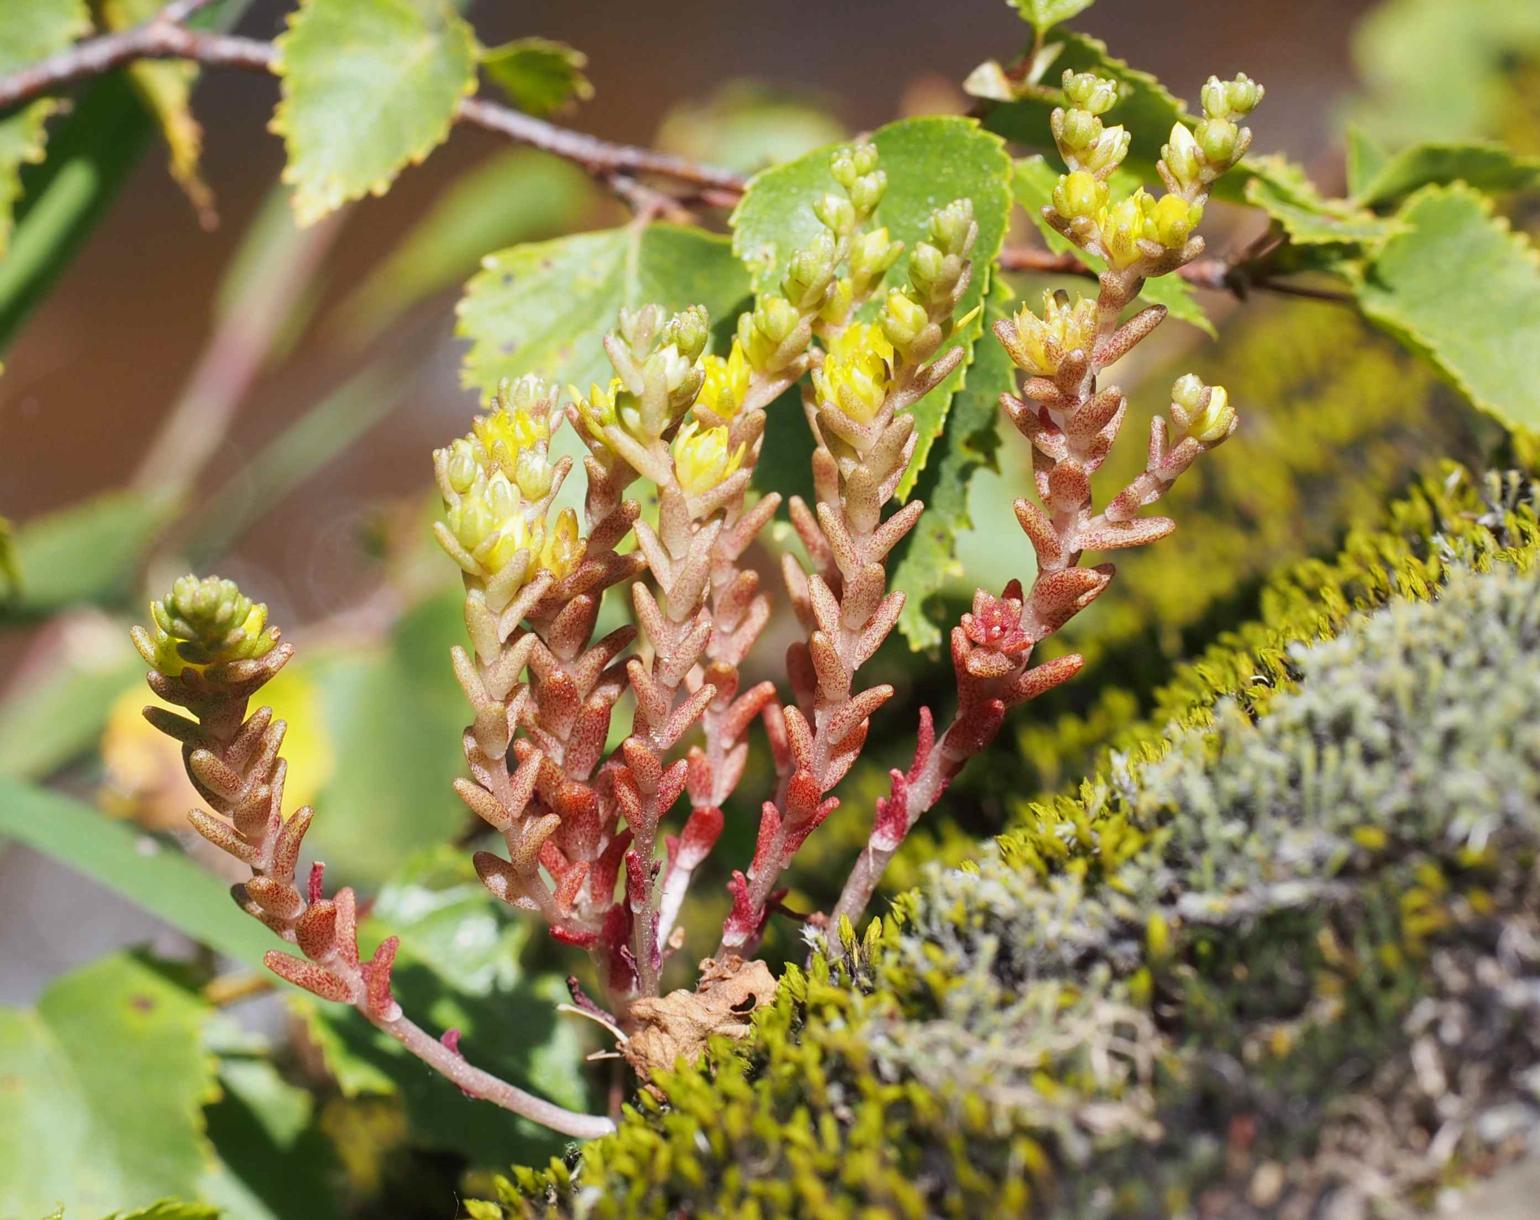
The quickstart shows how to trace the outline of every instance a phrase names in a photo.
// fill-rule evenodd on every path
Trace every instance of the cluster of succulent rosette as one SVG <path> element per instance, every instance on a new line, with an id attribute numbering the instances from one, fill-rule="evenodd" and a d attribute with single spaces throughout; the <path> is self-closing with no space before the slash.
<path id="1" fill-rule="evenodd" d="M 724 806 L 743 780 L 754 725 L 762 725 L 777 779 L 762 803 L 754 856 L 730 881 L 732 903 L 708 977 L 718 986 L 756 952 L 794 856 L 831 811 L 891 686 L 862 686 L 857 674 L 892 632 L 905 599 L 889 588 L 886 561 L 923 512 L 917 499 L 889 511 L 916 448 L 914 405 L 950 375 L 966 355 L 956 338 L 978 230 L 966 198 L 938 208 L 893 285 L 902 247 L 875 221 L 887 184 L 874 147 L 860 144 L 833 154 L 834 191 L 812 202 L 821 230 L 739 320 L 727 354 L 710 354 L 706 311 L 628 310 L 603 345 L 615 374 L 607 385 L 562 393 L 532 376 L 504 386 L 470 432 L 433 455 L 445 512 L 436 536 L 462 570 L 468 646 L 451 659 L 473 714 L 462 741 L 469 774 L 455 785 L 466 805 L 503 839 L 501 852 L 476 852 L 476 872 L 497 897 L 544 920 L 554 937 L 591 955 L 606 1024 L 635 1039 L 654 1010 L 665 960 L 684 943 L 677 919 L 692 879 L 722 833 Z M 1127 400 L 1100 376 L 1162 321 L 1159 305 L 1131 311 L 1147 278 L 1173 272 L 1204 248 L 1195 232 L 1213 181 L 1243 155 L 1251 134 L 1238 124 L 1262 96 L 1246 78 L 1204 86 L 1202 121 L 1175 127 L 1158 168 L 1168 193 L 1112 199 L 1109 180 L 1128 151 L 1128 133 L 1100 119 L 1118 100 L 1117 84 L 1089 74 L 1066 74 L 1052 129 L 1067 166 L 1045 219 L 1105 267 L 1094 299 L 1055 296 L 996 325 L 996 335 L 1025 377 L 1002 409 L 1032 445 L 1036 495 L 1014 505 L 1039 561 L 1030 588 L 1014 581 L 997 597 L 981 590 L 950 636 L 959 706 L 942 731 L 923 710 L 914 762 L 877 807 L 873 830 L 825 927 L 860 919 L 889 858 L 966 761 L 989 746 L 1009 710 L 1075 675 L 1077 655 L 1032 667 L 1033 648 L 1095 599 L 1113 577 L 1112 565 L 1082 566 L 1083 554 L 1144 545 L 1170 533 L 1172 521 L 1138 514 L 1236 426 L 1225 390 L 1185 376 L 1174 386 L 1169 418 L 1153 421 L 1145 470 L 1098 508 L 1091 483 L 1122 429 Z M 247 703 L 292 652 L 231 583 L 186 577 L 154 611 L 155 632 L 135 631 L 156 692 L 191 715 L 148 709 L 152 724 L 182 741 L 189 774 L 215 813 L 194 812 L 193 827 L 253 870 L 236 898 L 303 955 L 270 954 L 275 972 L 326 999 L 350 1003 L 463 1088 L 575 1136 L 601 1134 L 610 1120 L 568 1113 L 483 1073 L 407 1020 L 390 994 L 391 939 L 360 961 L 352 891 L 325 898 L 319 864 L 303 888 L 294 879 L 310 809 L 283 816 L 282 723 Z M 786 507 L 806 557 L 783 556 L 784 581 L 803 636 L 786 654 L 787 692 L 768 680 L 745 688 L 740 669 L 772 613 L 748 554 L 781 507 L 781 495 L 752 488 L 770 404 L 797 385 L 813 443 L 813 502 L 793 496 Z M 553 437 L 567 424 L 586 448 L 582 512 L 555 506 L 574 461 L 553 456 Z M 603 595 L 627 587 L 633 621 L 595 639 Z M 624 735 L 613 732 L 617 704 L 629 692 L 635 709 Z M 626 496 L 638 482 L 656 494 L 654 512 Z"/>

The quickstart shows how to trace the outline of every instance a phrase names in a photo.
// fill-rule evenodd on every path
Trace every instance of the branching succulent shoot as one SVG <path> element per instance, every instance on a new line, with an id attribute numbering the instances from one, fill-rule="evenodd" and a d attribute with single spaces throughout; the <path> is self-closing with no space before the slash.
<path id="1" fill-rule="evenodd" d="M 433 455 L 444 511 L 436 536 L 462 572 L 468 648 L 455 648 L 451 664 L 472 710 L 458 795 L 503 841 L 501 852 L 476 852 L 476 872 L 496 897 L 543 920 L 555 939 L 588 952 L 603 995 L 573 997 L 618 1033 L 621 1051 L 644 1078 L 717 1032 L 742 1033 L 744 1016 L 774 988 L 756 954 L 789 865 L 829 813 L 892 687 L 861 684 L 859 673 L 895 627 L 905 595 L 889 588 L 887 561 L 924 512 L 919 500 L 891 507 L 916 450 L 914 408 L 962 362 L 960 305 L 973 277 L 978 228 L 969 198 L 938 207 L 892 286 L 903 248 L 875 218 L 888 184 L 875 147 L 863 143 L 832 154 L 833 192 L 808 200 L 819 230 L 739 319 L 726 354 L 710 353 L 706 310 L 628 309 L 603 344 L 614 373 L 608 384 L 562 391 L 530 375 L 504 385 L 468 433 Z M 860 920 L 889 858 L 966 761 L 990 745 L 1009 710 L 1075 675 L 1078 655 L 1032 667 L 1032 649 L 1095 599 L 1114 577 L 1111 564 L 1082 565 L 1083 555 L 1154 543 L 1175 527 L 1167 518 L 1141 516 L 1195 460 L 1230 436 L 1237 421 L 1225 390 L 1185 376 L 1173 387 L 1169 417 L 1153 421 L 1144 471 L 1101 501 L 1092 479 L 1119 437 L 1127 402 L 1102 374 L 1160 324 L 1163 307 L 1131 310 L 1148 278 L 1173 273 L 1204 249 L 1195 232 L 1214 181 L 1243 155 L 1251 135 L 1240 123 L 1262 97 L 1246 77 L 1204 86 L 1202 121 L 1174 128 L 1159 166 L 1166 193 L 1114 197 L 1111 180 L 1129 148 L 1129 132 L 1101 121 L 1119 98 L 1115 81 L 1067 72 L 1051 128 L 1067 167 L 1045 219 L 1104 266 L 1095 298 L 1051 296 L 993 328 L 1023 379 L 1001 406 L 1034 448 L 1035 494 L 1014 507 L 1039 561 L 1031 584 L 978 593 L 950 637 L 959 704 L 943 730 L 923 711 L 913 764 L 878 805 L 870 838 L 824 927 Z M 295 876 L 310 809 L 283 815 L 282 723 L 247 704 L 292 652 L 231 583 L 187 577 L 153 611 L 155 631 L 135 630 L 155 691 L 190 715 L 148 709 L 152 724 L 181 741 L 189 775 L 214 812 L 191 815 L 196 830 L 253 870 L 236 899 L 299 952 L 268 954 L 274 972 L 327 1000 L 350 1004 L 462 1089 L 576 1137 L 605 1133 L 612 1122 L 563 1110 L 474 1068 L 459 1055 L 453 1030 L 436 1039 L 403 1015 L 391 992 L 392 939 L 365 961 L 358 952 L 352 890 L 326 897 L 320 864 L 302 886 Z M 786 506 L 806 558 L 783 557 L 784 582 L 803 635 L 786 654 L 786 683 L 745 686 L 741 670 L 771 614 L 748 554 L 781 507 L 781 495 L 751 491 L 770 404 L 796 385 L 813 442 L 811 503 L 793 495 Z M 663 964 L 682 947 L 679 916 L 693 878 L 723 830 L 723 808 L 743 780 L 754 726 L 762 725 L 774 764 L 775 788 L 763 794 L 754 855 L 731 875 L 731 907 L 698 991 L 660 999 Z M 552 436 L 570 426 L 586 448 L 582 513 L 554 507 L 573 460 L 553 457 Z M 633 621 L 595 639 L 604 593 L 624 587 Z M 698 1038 L 681 1040 L 659 1025 L 672 1004 L 694 1005 Z M 635 708 L 617 744 L 613 720 L 625 694 Z M 627 496 L 637 484 L 657 494 L 655 515 Z"/>

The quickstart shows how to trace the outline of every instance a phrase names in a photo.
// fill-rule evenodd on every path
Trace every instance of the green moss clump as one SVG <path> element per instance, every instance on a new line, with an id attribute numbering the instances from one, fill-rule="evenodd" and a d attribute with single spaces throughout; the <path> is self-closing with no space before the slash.
<path id="1" fill-rule="evenodd" d="M 704 1062 L 661 1081 L 668 1106 L 644 1098 L 615 1135 L 542 1172 L 519 1170 L 484 1214 L 815 1216 L 1266 1214 L 1374 1199 L 1418 1204 L 1467 1165 L 1503 1157 L 1540 1125 L 1540 873 L 1540 610 L 1534 489 L 1520 479 L 1493 483 L 1490 496 L 1454 473 L 1397 509 L 1391 531 L 1359 539 L 1314 588 L 1343 593 L 1340 611 L 1282 598 L 1267 621 L 1230 639 L 1230 663 L 1201 675 L 1213 703 L 1112 764 L 1077 796 L 1042 805 L 981 866 L 932 872 L 841 970 L 792 971 L 746 1045 L 716 1047 Z M 1353 616 L 1353 601 L 1390 608 Z"/>

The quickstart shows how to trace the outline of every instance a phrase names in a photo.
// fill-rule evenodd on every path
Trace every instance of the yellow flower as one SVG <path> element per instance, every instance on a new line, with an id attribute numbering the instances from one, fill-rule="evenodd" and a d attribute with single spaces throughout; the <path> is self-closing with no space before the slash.
<path id="1" fill-rule="evenodd" d="M 1097 318 L 1095 300 L 1083 297 L 1077 298 L 1072 305 L 1063 294 L 1050 291 L 1044 293 L 1042 318 L 1024 305 L 1014 318 L 1016 342 L 1005 345 L 1018 365 L 1035 374 L 1050 377 L 1055 375 L 1066 356 L 1077 350 L 1089 353 L 1095 340 Z"/>
<path id="2" fill-rule="evenodd" d="M 680 428 L 673 443 L 675 473 L 681 488 L 690 496 L 701 495 L 717 487 L 740 468 L 745 449 L 742 443 L 729 454 L 729 430 L 724 425 L 701 430 L 696 421 L 690 420 Z"/>
<path id="3" fill-rule="evenodd" d="M 822 367 L 814 372 L 814 383 L 820 402 L 834 406 L 852 419 L 862 423 L 870 423 L 886 399 L 893 372 L 893 346 L 878 326 L 856 321 L 836 337 L 826 354 Z"/>
<path id="4" fill-rule="evenodd" d="M 1146 223 L 1146 234 L 1170 249 L 1178 249 L 1185 245 L 1189 236 L 1201 221 L 1204 208 L 1175 194 L 1165 194 L 1150 211 Z"/>
<path id="5" fill-rule="evenodd" d="M 1146 219 L 1155 206 L 1153 197 L 1141 188 L 1129 197 L 1104 207 L 1099 211 L 1098 220 L 1102 246 L 1113 268 L 1124 269 L 1144 256 L 1137 242 L 1146 236 Z"/>
<path id="6" fill-rule="evenodd" d="M 516 486 L 499 470 L 489 478 L 481 478 L 455 503 L 450 505 L 446 514 L 448 525 L 455 538 L 477 561 L 489 575 L 499 573 L 522 550 L 538 551 L 544 539 L 544 523 L 538 520 L 531 522 L 526 515 L 526 508 Z"/>
<path id="7" fill-rule="evenodd" d="M 719 419 L 729 420 L 735 417 L 746 399 L 750 383 L 750 369 L 740 342 L 735 338 L 726 359 L 713 355 L 703 357 L 704 379 L 697 401 Z"/>
<path id="8" fill-rule="evenodd" d="M 585 540 L 580 537 L 577 517 L 574 509 L 566 508 L 558 515 L 554 528 L 549 530 L 538 557 L 538 566 L 559 580 L 570 574 L 582 559 L 586 546 Z"/>

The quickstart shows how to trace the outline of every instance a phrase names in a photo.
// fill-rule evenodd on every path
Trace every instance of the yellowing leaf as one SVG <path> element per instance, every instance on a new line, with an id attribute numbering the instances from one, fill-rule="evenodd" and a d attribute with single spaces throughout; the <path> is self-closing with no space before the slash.
<path id="1" fill-rule="evenodd" d="M 714 326 L 731 328 L 749 293 L 748 278 L 726 241 L 698 230 L 663 224 L 633 226 L 577 235 L 546 242 L 514 246 L 487 257 L 458 307 L 458 333 L 472 341 L 463 372 L 464 381 L 490 395 L 501 378 L 532 372 L 558 384 L 574 383 L 585 390 L 590 382 L 607 383 L 611 373 L 602 349 L 602 338 L 616 326 L 618 310 L 655 302 L 673 311 L 695 303 L 706 306 Z"/>
<path id="2" fill-rule="evenodd" d="M 1494 216 L 1490 200 L 1465 185 L 1427 187 L 1410 197 L 1397 215 L 1404 230 L 1386 242 L 1364 274 L 1359 290 L 1361 306 L 1368 316 L 1414 351 L 1429 358 L 1476 406 L 1508 424 L 1540 428 L 1540 379 L 1537 375 L 1536 336 L 1540 334 L 1540 255 L 1525 236 L 1512 231 L 1505 220 Z"/>
<path id="3" fill-rule="evenodd" d="M 205 229 L 216 223 L 213 194 L 199 171 L 204 134 L 190 107 L 190 95 L 199 73 L 195 65 L 186 62 L 144 60 L 131 64 L 127 71 L 137 93 L 156 118 L 168 148 L 171 174 L 188 198 Z M 163 5 L 160 0 L 102 0 L 101 13 L 105 25 L 112 30 L 128 29 L 153 17 Z"/>
<path id="4" fill-rule="evenodd" d="M 304 0 L 277 43 L 283 94 L 270 127 L 284 138 L 288 156 L 283 180 L 294 188 L 293 205 L 299 223 L 310 224 L 347 202 L 371 194 L 382 195 L 403 167 L 421 162 L 447 135 L 460 100 L 474 91 L 477 47 L 471 28 L 440 0 Z"/>
<path id="5" fill-rule="evenodd" d="M 83 0 L 0 0 L 0 75 L 6 75 L 64 49 L 90 29 L 89 15 Z M 0 121 L 0 254 L 4 253 L 10 237 L 14 208 L 20 196 L 20 167 L 42 161 L 46 139 L 45 122 L 57 107 L 57 102 L 45 98 Z"/>

